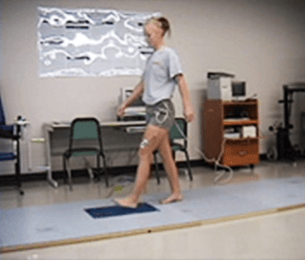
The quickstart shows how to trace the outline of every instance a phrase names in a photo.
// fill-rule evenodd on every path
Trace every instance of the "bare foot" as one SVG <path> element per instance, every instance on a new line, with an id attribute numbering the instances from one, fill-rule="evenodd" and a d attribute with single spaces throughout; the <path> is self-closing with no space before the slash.
<path id="1" fill-rule="evenodd" d="M 183 199 L 183 195 L 181 194 L 171 194 L 169 197 L 162 201 L 161 200 L 161 204 L 167 204 L 175 202 L 182 201 Z"/>
<path id="2" fill-rule="evenodd" d="M 133 201 L 131 198 L 127 197 L 125 198 L 119 199 L 115 198 L 113 199 L 114 203 L 120 206 L 124 207 L 133 208 L 137 208 L 138 203 Z"/>

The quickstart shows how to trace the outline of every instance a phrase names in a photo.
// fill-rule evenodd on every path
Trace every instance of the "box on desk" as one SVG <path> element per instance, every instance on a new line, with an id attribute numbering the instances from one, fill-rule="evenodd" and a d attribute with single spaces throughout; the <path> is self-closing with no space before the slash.
<path id="1" fill-rule="evenodd" d="M 257 136 L 257 131 L 256 126 L 243 126 L 242 129 L 242 137 L 245 138 L 249 137 L 252 138 L 256 138 Z"/>

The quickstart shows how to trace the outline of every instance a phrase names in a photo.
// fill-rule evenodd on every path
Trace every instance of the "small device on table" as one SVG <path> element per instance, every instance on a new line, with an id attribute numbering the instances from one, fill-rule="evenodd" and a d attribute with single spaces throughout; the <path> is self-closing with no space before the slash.
<path id="1" fill-rule="evenodd" d="M 144 121 L 146 118 L 146 108 L 145 104 L 142 100 L 142 97 L 139 97 L 136 101 L 132 103 L 129 107 L 125 109 L 125 113 L 123 117 L 118 117 L 119 122 L 120 121 Z M 121 105 L 124 101 L 128 99 L 128 98 L 132 93 L 134 89 L 135 88 L 129 87 L 124 87 L 122 88 L 121 89 L 121 94 L 120 101 L 119 105 Z"/>

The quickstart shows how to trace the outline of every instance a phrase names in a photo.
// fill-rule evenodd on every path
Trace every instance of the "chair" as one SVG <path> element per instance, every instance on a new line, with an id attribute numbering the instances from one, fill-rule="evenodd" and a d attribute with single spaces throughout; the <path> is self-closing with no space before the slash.
<path id="1" fill-rule="evenodd" d="M 175 159 L 175 153 L 179 151 L 184 152 L 186 159 L 186 160 L 188 171 L 189 176 L 191 181 L 193 180 L 190 163 L 189 156 L 187 149 L 187 123 L 185 119 L 183 118 L 175 118 L 175 123 L 171 129 L 170 134 L 170 138 L 171 146 L 173 154 L 173 158 Z M 158 167 L 157 156 L 157 151 L 155 151 L 154 154 L 156 176 L 158 184 L 160 184 L 160 179 L 158 171 L 159 171 Z"/>
<path id="2" fill-rule="evenodd" d="M 16 185 L 19 191 L 20 195 L 24 195 L 24 191 L 21 189 L 20 170 L 20 146 L 21 130 L 21 126 L 17 124 L 11 125 L 6 125 L 6 123 L 3 106 L 2 107 L 1 95 L 0 97 L 0 138 L 3 139 L 7 139 L 12 141 L 13 152 L 0 151 L 0 161 L 14 161 L 15 163 L 15 169 Z"/>
<path id="3" fill-rule="evenodd" d="M 106 164 L 106 160 L 102 145 L 101 130 L 99 121 L 95 118 L 77 118 L 72 121 L 71 125 L 69 143 L 69 148 L 64 152 L 63 156 L 64 172 L 67 173 L 68 175 L 70 190 L 72 190 L 72 176 L 69 161 L 70 157 L 85 156 L 90 156 L 95 155 L 97 164 L 98 175 L 98 179 L 100 179 L 100 157 L 104 158 L 103 159 L 103 163 L 105 176 L 106 186 L 109 187 L 107 167 Z M 66 174 L 65 175 L 65 182 L 66 180 Z"/>

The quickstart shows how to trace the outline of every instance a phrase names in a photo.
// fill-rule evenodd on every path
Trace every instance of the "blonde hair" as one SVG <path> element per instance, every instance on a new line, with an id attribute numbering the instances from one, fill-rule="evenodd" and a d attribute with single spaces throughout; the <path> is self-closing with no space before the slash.
<path id="1" fill-rule="evenodd" d="M 149 22 L 150 23 L 156 24 L 155 25 L 163 30 L 163 37 L 167 32 L 170 36 L 171 32 L 171 30 L 170 25 L 168 19 L 167 19 L 164 17 L 160 17 L 156 18 L 152 18 L 147 21 L 146 26 Z"/>

